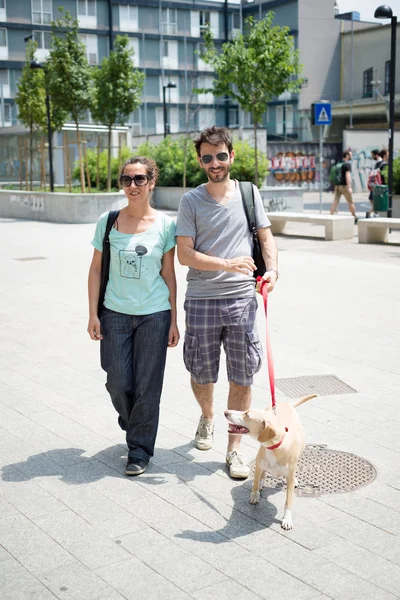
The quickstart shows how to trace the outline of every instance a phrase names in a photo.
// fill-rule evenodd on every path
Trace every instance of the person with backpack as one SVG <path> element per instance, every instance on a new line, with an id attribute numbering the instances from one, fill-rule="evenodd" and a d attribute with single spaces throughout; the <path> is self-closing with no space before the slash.
<path id="1" fill-rule="evenodd" d="M 214 420 L 213 388 L 218 379 L 221 343 L 224 347 L 229 385 L 228 408 L 241 411 L 249 410 L 253 375 L 260 370 L 262 362 L 262 348 L 256 325 L 257 303 L 253 273 L 256 268 L 253 258 L 253 237 L 245 212 L 245 199 L 241 194 L 239 182 L 230 178 L 230 170 L 235 157 L 229 129 L 213 126 L 202 131 L 195 141 L 198 163 L 207 175 L 208 182 L 184 194 L 179 205 L 176 230 L 178 258 L 181 264 L 188 267 L 186 298 L 185 302 L 186 326 L 184 345 L 184 363 L 191 376 L 191 387 L 202 412 L 195 436 L 195 445 L 200 450 L 209 450 L 213 444 Z M 263 277 L 268 283 L 268 291 L 272 291 L 278 278 L 278 264 L 277 249 L 258 189 L 250 184 L 254 199 L 254 210 L 258 236 L 267 271 Z M 229 432 L 226 460 L 231 478 L 246 479 L 250 471 L 240 452 L 240 430 Z"/>
<path id="2" fill-rule="evenodd" d="M 348 203 L 349 209 L 354 219 L 356 224 L 358 219 L 357 219 L 353 197 L 351 171 L 351 162 L 352 154 L 350 150 L 345 150 L 342 155 L 342 162 L 337 163 L 333 168 L 334 198 L 330 210 L 330 214 L 334 215 L 337 211 L 341 196 L 343 195 Z"/>
<path id="3" fill-rule="evenodd" d="M 375 162 L 374 167 L 371 171 L 369 175 L 367 185 L 369 192 L 369 200 L 371 204 L 371 209 L 367 217 L 377 217 L 380 215 L 374 212 L 374 206 L 373 202 L 374 194 L 374 190 L 377 185 L 385 185 L 385 180 L 383 172 L 388 163 L 383 159 L 383 150 L 382 154 L 379 150 L 372 150 L 371 153 L 372 157 Z"/>
<path id="4" fill-rule="evenodd" d="M 176 346 L 179 340 L 176 305 L 176 280 L 174 266 L 175 236 L 175 223 L 169 216 L 154 209 L 150 203 L 158 172 L 155 162 L 143 156 L 133 156 L 122 167 L 119 182 L 129 203 L 122 210 L 103 214 L 97 224 L 93 241 L 94 252 L 89 274 L 88 288 L 89 296 L 89 321 L 87 330 L 92 340 L 100 341 L 101 366 L 108 373 L 106 386 L 118 415 L 118 424 L 126 433 L 128 456 L 125 472 L 126 476 L 137 476 L 145 471 L 149 460 L 153 455 L 158 426 L 160 400 L 162 391 L 167 349 Z M 103 302 L 99 301 L 107 244 L 109 244 L 109 273 Z M 114 219 L 114 224 L 110 223 L 110 216 Z"/>

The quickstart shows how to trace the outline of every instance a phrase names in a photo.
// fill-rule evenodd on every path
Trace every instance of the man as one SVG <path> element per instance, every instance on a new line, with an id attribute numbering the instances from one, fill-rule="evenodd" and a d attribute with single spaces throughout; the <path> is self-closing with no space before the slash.
<path id="1" fill-rule="evenodd" d="M 373 184 L 375 187 L 377 178 L 375 174 L 379 169 L 379 177 L 378 184 L 385 184 L 385 180 L 384 176 L 383 171 L 387 164 L 383 157 L 387 151 L 372 150 L 371 153 L 372 158 L 375 162 L 374 167 L 371 171 L 369 178 L 368 187 L 370 188 L 369 199 L 371 206 L 370 212 L 367 215 L 367 217 L 377 217 L 380 215 L 374 212 L 373 197 L 374 192 L 372 187 L 370 184 L 370 179 L 372 179 L 374 183 Z"/>
<path id="2" fill-rule="evenodd" d="M 332 215 L 336 213 L 341 197 L 343 194 L 348 203 L 349 209 L 354 218 L 356 224 L 357 222 L 357 218 L 354 205 L 352 192 L 351 163 L 352 154 L 349 150 L 343 151 L 343 163 L 340 170 L 340 177 L 334 188 L 334 199 L 330 211 Z"/>
<path id="3" fill-rule="evenodd" d="M 176 232 L 178 257 L 181 264 L 189 267 L 187 278 L 188 283 L 185 303 L 186 325 L 184 348 L 184 363 L 191 376 L 191 387 L 202 412 L 195 438 L 197 449 L 208 450 L 212 446 L 214 426 L 213 389 L 218 377 L 221 341 L 224 346 L 229 384 L 228 409 L 244 411 L 250 407 L 253 376 L 261 367 L 262 349 L 255 323 L 257 304 L 253 274 L 255 267 L 252 257 L 252 238 L 246 218 L 238 183 L 230 178 L 230 169 L 235 157 L 230 134 L 227 129 L 214 126 L 203 131 L 195 141 L 198 163 L 207 175 L 208 182 L 183 195 L 179 207 Z M 272 291 L 278 277 L 277 250 L 258 190 L 254 187 L 256 223 L 264 260 L 268 269 L 264 277 L 268 284 L 268 290 Z M 230 434 L 226 458 L 232 478 L 248 478 L 249 470 L 239 451 L 241 436 Z"/>

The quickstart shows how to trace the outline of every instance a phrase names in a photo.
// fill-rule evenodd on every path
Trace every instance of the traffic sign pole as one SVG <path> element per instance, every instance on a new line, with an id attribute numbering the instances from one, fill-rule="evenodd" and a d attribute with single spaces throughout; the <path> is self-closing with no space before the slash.
<path id="1" fill-rule="evenodd" d="M 322 213 L 322 203 L 323 181 L 323 127 L 326 125 L 331 125 L 332 121 L 332 105 L 328 102 L 321 101 L 317 103 L 312 104 L 311 109 L 312 125 L 316 125 L 319 126 L 319 168 L 320 190 L 320 213 Z"/>

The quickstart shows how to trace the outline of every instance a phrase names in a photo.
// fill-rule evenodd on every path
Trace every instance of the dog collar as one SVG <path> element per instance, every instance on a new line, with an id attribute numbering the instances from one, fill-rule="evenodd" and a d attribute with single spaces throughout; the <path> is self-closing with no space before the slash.
<path id="1" fill-rule="evenodd" d="M 265 448 L 269 450 L 274 450 L 280 447 L 283 442 L 285 437 L 285 433 L 288 432 L 288 428 L 286 427 L 285 426 L 285 431 L 282 438 L 281 439 L 278 443 L 272 446 L 268 447 Z"/>

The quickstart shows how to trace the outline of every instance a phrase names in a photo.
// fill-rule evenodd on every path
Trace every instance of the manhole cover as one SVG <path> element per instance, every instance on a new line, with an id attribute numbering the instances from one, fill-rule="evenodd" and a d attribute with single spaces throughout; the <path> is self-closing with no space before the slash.
<path id="1" fill-rule="evenodd" d="M 353 454 L 329 449 L 324 445 L 310 445 L 306 446 L 297 468 L 296 475 L 299 484 L 296 490 L 297 495 L 315 497 L 326 494 L 342 493 L 352 491 L 371 483 L 375 478 L 377 474 L 375 467 L 368 461 Z M 286 488 L 286 480 L 282 478 L 274 478 L 267 474 L 265 478 L 264 488 Z M 253 476 L 255 467 L 253 463 L 251 469 Z"/>
<path id="2" fill-rule="evenodd" d="M 47 258 L 45 257 L 38 256 L 36 257 L 29 257 L 15 258 L 14 260 L 20 261 L 22 262 L 29 261 L 44 260 Z"/>
<path id="3" fill-rule="evenodd" d="M 322 375 L 318 376 L 304 376 L 291 378 L 277 379 L 276 384 L 277 388 L 283 392 L 287 397 L 296 398 L 314 393 L 321 396 L 324 395 L 330 395 L 356 393 L 356 390 L 347 385 L 347 384 L 334 375 Z"/>

